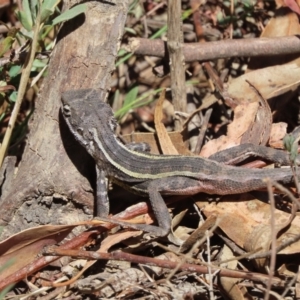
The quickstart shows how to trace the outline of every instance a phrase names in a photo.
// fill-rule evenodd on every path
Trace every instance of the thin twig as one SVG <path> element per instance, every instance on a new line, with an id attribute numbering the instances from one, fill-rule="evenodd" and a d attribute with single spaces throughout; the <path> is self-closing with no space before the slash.
<path id="1" fill-rule="evenodd" d="M 209 288 L 209 294 L 210 300 L 211 300 L 215 299 L 213 291 L 213 281 L 212 270 L 210 266 L 208 266 L 208 270 Z M 210 245 L 210 235 L 208 229 L 207 231 L 206 229 L 205 234 L 207 245 L 207 260 L 208 264 L 211 264 L 211 260 L 210 251 L 211 250 Z"/>
<path id="2" fill-rule="evenodd" d="M 77 250 L 64 250 L 60 248 L 49 248 L 44 251 L 43 255 L 57 256 L 65 256 L 65 255 L 73 257 L 96 260 L 112 260 L 129 261 L 134 263 L 138 263 L 145 264 L 152 266 L 159 266 L 163 268 L 174 269 L 178 267 L 178 262 L 173 262 L 168 260 L 164 260 L 148 257 L 144 257 L 132 254 L 119 251 L 108 253 L 102 253 L 89 251 Z M 219 271 L 219 275 L 227 277 L 238 278 L 250 279 L 254 281 L 263 282 L 265 285 L 269 277 L 264 274 L 251 272 L 234 270 L 211 266 L 212 273 L 213 272 Z M 184 263 L 185 264 L 180 264 L 178 270 L 185 271 L 196 272 L 202 274 L 208 274 L 208 270 L 206 266 L 200 266 L 200 265 Z M 284 286 L 285 282 L 279 278 L 273 277 L 272 280 L 272 284 L 278 286 Z"/>
<path id="3" fill-rule="evenodd" d="M 182 30 L 181 9 L 181 0 L 168 0 L 168 40 L 167 44 L 169 53 L 170 61 L 171 87 L 172 99 L 174 106 L 175 111 L 179 111 L 186 112 L 186 99 L 185 76 L 185 65 L 182 47 L 183 47 L 183 34 Z M 182 131 L 182 125 L 180 120 L 175 120 L 175 131 Z"/>
<path id="4" fill-rule="evenodd" d="M 3 141 L 3 142 L 0 148 L 0 167 L 1 167 L 8 148 L 13 129 L 22 103 L 23 98 L 25 94 L 31 71 L 32 66 L 35 56 L 38 39 L 40 26 L 40 11 L 39 9 L 35 22 L 35 26 L 33 39 L 31 45 L 31 49 L 28 55 L 22 71 L 20 83 L 18 91 L 17 99 L 11 115 Z"/>
<path id="5" fill-rule="evenodd" d="M 197 144 L 195 150 L 195 154 L 199 155 L 201 148 L 203 144 L 207 128 L 208 128 L 209 119 L 210 119 L 213 109 L 211 108 L 206 111 L 204 116 L 202 125 L 200 131 L 200 135 L 199 133 Z"/>
<path id="6" fill-rule="evenodd" d="M 268 300 L 270 295 L 271 285 L 275 270 L 276 258 L 276 239 L 277 231 L 275 227 L 276 226 L 275 221 L 275 203 L 274 194 L 273 194 L 271 181 L 268 179 L 264 180 L 267 184 L 268 195 L 270 200 L 270 207 L 271 213 L 270 211 L 271 217 L 270 216 L 271 237 L 271 254 L 269 272 L 269 278 L 264 298 L 264 300 Z"/>

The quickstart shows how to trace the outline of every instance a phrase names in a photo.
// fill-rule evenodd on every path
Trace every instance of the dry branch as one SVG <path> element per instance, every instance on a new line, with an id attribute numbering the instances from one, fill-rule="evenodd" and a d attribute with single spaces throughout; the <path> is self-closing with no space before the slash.
<path id="1" fill-rule="evenodd" d="M 264 38 L 257 38 L 233 40 L 226 40 L 204 43 L 196 43 L 184 44 L 183 49 L 183 53 L 185 58 L 185 62 L 201 61 L 205 61 L 219 58 L 242 57 L 246 57 L 269 56 L 287 54 L 293 54 L 300 53 L 300 38 L 297 36 L 286 36 L 288 37 Z M 162 58 L 166 56 L 166 42 L 159 39 L 153 40 L 141 38 L 131 38 L 129 44 L 125 46 L 126 50 L 132 52 L 137 55 L 141 55 L 154 56 Z"/>
<path id="2" fill-rule="evenodd" d="M 86 219 L 93 214 L 93 201 L 94 197 L 90 183 L 94 180 L 95 173 L 93 160 L 87 154 L 76 142 L 64 123 L 60 114 L 61 103 L 60 98 L 62 92 L 71 89 L 94 88 L 104 95 L 109 91 L 111 83 L 111 75 L 114 69 L 120 39 L 123 33 L 128 7 L 128 1 L 117 0 L 112 3 L 108 1 L 87 3 L 88 8 L 85 14 L 79 16 L 64 24 L 57 39 L 57 44 L 51 56 L 48 75 L 45 79 L 40 93 L 36 103 L 36 108 L 27 143 L 17 174 L 1 202 L 0 211 L 0 224 L 6 226 L 2 233 L 2 238 L 29 227 L 46 224 L 64 224 Z M 72 6 L 71 0 L 64 0 L 64 8 Z"/>

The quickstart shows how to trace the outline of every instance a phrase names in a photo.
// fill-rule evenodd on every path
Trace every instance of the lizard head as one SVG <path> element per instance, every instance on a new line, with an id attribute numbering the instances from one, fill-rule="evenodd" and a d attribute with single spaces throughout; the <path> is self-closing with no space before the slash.
<path id="1" fill-rule="evenodd" d="M 117 124 L 110 106 L 102 101 L 105 97 L 105 92 L 92 89 L 84 89 L 80 90 L 71 90 L 67 91 L 62 94 L 62 114 L 70 130 L 78 141 L 86 148 L 93 140 L 93 132 L 96 130 L 104 130 L 105 129 L 114 131 Z"/>

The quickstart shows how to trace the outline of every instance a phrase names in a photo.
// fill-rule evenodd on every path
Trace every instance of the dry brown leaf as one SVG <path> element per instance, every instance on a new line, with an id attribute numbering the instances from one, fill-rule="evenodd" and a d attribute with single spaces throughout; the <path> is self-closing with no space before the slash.
<path id="1" fill-rule="evenodd" d="M 213 154 L 220 151 L 239 145 L 243 136 L 247 131 L 255 119 L 256 114 L 259 107 L 259 102 L 253 102 L 251 103 L 247 103 L 238 105 L 234 110 L 234 118 L 231 124 L 229 124 L 228 129 L 227 135 L 225 137 L 224 135 L 216 139 L 210 141 L 205 144 L 201 150 L 200 155 L 204 157 L 208 157 Z"/>
<path id="2" fill-rule="evenodd" d="M 271 233 L 270 222 L 270 205 L 253 198 L 250 194 L 243 194 L 241 195 L 234 195 L 223 197 L 221 202 L 217 204 L 213 203 L 206 203 L 202 201 L 195 203 L 207 217 L 212 214 L 216 214 L 220 220 L 219 226 L 226 234 L 232 240 L 241 247 L 248 251 L 250 251 L 261 248 L 269 251 Z M 296 237 L 299 235 L 300 229 L 300 217 L 296 216 L 291 225 L 277 240 L 278 245 L 282 244 L 286 239 Z M 277 209 L 276 208 L 274 217 L 276 221 L 276 231 L 281 228 L 290 218 L 290 214 Z M 300 240 L 279 252 L 281 254 L 294 254 L 300 252 Z"/>
<path id="3" fill-rule="evenodd" d="M 151 150 L 151 153 L 156 154 L 161 154 L 160 147 L 158 144 L 157 138 L 156 134 L 150 133 L 132 133 L 134 134 L 129 134 L 122 136 L 123 140 L 127 143 L 134 142 L 138 143 L 142 142 L 146 142 L 150 146 Z M 187 148 L 183 140 L 183 136 L 182 133 L 178 132 L 169 132 L 168 134 L 173 144 L 177 150 L 179 154 L 184 155 L 193 155 Z"/>
<path id="4" fill-rule="evenodd" d="M 181 241 L 181 243 L 187 239 L 193 231 L 195 229 L 184 226 L 177 226 L 173 233 L 176 238 Z M 169 240 L 172 242 L 175 240 Z"/>
<path id="5" fill-rule="evenodd" d="M 204 223 L 195 230 L 185 241 L 181 246 L 180 251 L 181 252 L 185 252 L 191 248 L 195 243 L 203 238 L 207 230 L 211 230 L 216 224 L 217 218 L 217 216 L 213 214 L 212 214 L 208 216 Z"/>
<path id="6" fill-rule="evenodd" d="M 6 277 L 14 273 L 34 260 L 40 252 L 45 246 L 50 246 L 54 244 L 58 243 L 64 239 L 75 227 L 82 224 L 82 223 L 74 225 L 48 225 L 31 228 L 23 231 L 7 239 L 0 243 L 0 266 L 5 266 L 8 262 L 9 266 L 0 271 L 0 281 Z"/>
<path id="7" fill-rule="evenodd" d="M 189 230 L 191 229 L 181 226 L 177 227 L 180 223 L 186 214 L 188 210 L 189 209 L 185 209 L 181 211 L 172 218 L 172 227 L 171 225 L 172 230 L 172 234 L 178 239 L 182 241 L 186 239 L 187 237 L 187 232 L 191 231 Z M 170 240 L 172 243 L 172 237 L 171 235 Z M 175 228 L 176 226 L 176 230 L 174 232 L 173 228 Z"/>
<path id="8" fill-rule="evenodd" d="M 142 234 L 144 232 L 140 231 L 122 231 L 124 232 L 119 232 L 112 235 L 110 235 L 107 237 L 102 241 L 101 246 L 98 252 L 108 252 L 109 249 L 115 245 L 121 242 L 130 238 L 136 237 Z"/>
<path id="9" fill-rule="evenodd" d="M 12 85 L 8 85 L 4 86 L 0 86 L 0 92 L 5 92 L 11 90 L 16 90 L 16 88 Z"/>
<path id="10" fill-rule="evenodd" d="M 177 149 L 174 146 L 163 123 L 162 124 L 163 114 L 163 103 L 165 99 L 165 90 L 166 92 L 165 88 L 161 93 L 158 101 L 157 102 L 155 109 L 154 119 L 155 127 L 160 146 L 162 150 L 162 153 L 166 155 L 177 155 L 178 153 Z"/>
<path id="11" fill-rule="evenodd" d="M 269 141 L 269 145 L 274 148 L 279 148 L 283 149 L 283 141 L 282 141 L 284 137 L 287 133 L 287 123 L 283 122 L 278 122 L 280 123 L 273 123 L 271 129 L 270 137 Z"/>
<path id="12" fill-rule="evenodd" d="M 228 88 L 228 94 L 240 104 L 234 111 L 235 115 L 233 122 L 228 127 L 228 132 L 227 136 L 222 136 L 216 140 L 209 141 L 203 148 L 201 152 L 202 156 L 207 157 L 214 153 L 240 144 L 241 137 L 246 131 L 245 129 L 249 127 L 252 121 L 255 117 L 255 111 L 257 107 L 259 99 L 255 94 L 247 82 L 248 81 L 256 87 L 265 99 L 270 99 L 270 98 L 284 93 L 299 86 L 300 80 L 300 67 L 295 63 L 278 66 L 270 67 L 250 72 L 233 80 Z M 252 103 L 249 106 L 244 103 Z"/>
<path id="13" fill-rule="evenodd" d="M 285 7 L 281 7 L 275 11 L 275 14 L 273 18 L 271 18 L 261 35 L 261 37 L 278 37 L 296 35 L 300 33 L 300 29 L 299 20 L 297 14 Z M 288 55 L 267 56 L 251 58 L 248 67 L 248 71 L 254 70 L 277 65 L 282 65 L 293 62 L 299 64 L 299 54 L 292 54 Z"/>
<path id="14" fill-rule="evenodd" d="M 124 241 L 130 238 L 139 236 L 142 232 L 143 231 L 127 231 L 118 233 L 109 236 L 102 241 L 100 249 L 96 252 L 102 253 L 100 252 L 104 253 L 108 252 L 109 248 L 120 242 Z M 86 264 L 82 270 L 75 275 L 72 279 L 64 283 L 67 285 L 71 284 L 77 280 L 83 273 L 97 262 L 97 260 L 89 260 L 91 261 L 86 261 Z"/>
<path id="15" fill-rule="evenodd" d="M 295 264 L 284 264 L 279 267 L 277 271 L 278 276 L 291 277 L 296 275 L 294 269 L 295 271 L 298 266 L 297 262 L 293 263 Z"/>
<path id="16" fill-rule="evenodd" d="M 139 231 L 125 231 L 127 232 L 118 233 L 111 236 L 109 236 L 105 239 L 103 240 L 100 249 L 96 252 L 103 252 L 101 253 L 107 252 L 108 249 L 115 244 L 131 237 L 134 237 L 139 235 L 143 232 Z M 82 275 L 82 274 L 97 262 L 97 260 L 85 260 L 85 264 L 83 268 L 75 275 L 69 280 L 67 281 L 56 284 L 53 284 L 54 287 L 65 286 L 70 285 L 77 281 Z M 108 243 L 106 241 L 110 240 Z M 114 240 L 114 242 L 111 241 Z M 122 237 L 119 236 L 121 235 Z"/>
<path id="17" fill-rule="evenodd" d="M 300 268 L 298 264 L 297 268 L 298 266 L 298 271 L 296 275 L 296 282 L 295 291 L 295 295 L 296 299 L 299 299 L 300 297 L 300 274 L 299 270 Z"/>
<path id="18" fill-rule="evenodd" d="M 300 63 L 294 62 L 289 64 L 273 66 L 249 72 L 237 78 L 233 79 L 228 83 L 228 87 L 227 91 L 229 95 L 236 103 L 240 104 L 254 101 L 253 100 L 253 96 L 251 94 L 251 88 L 247 82 L 251 82 L 260 92 L 265 99 L 267 100 L 273 97 L 281 95 L 291 90 L 295 90 L 299 86 L 300 82 Z M 217 101 L 216 97 L 213 94 L 204 100 L 209 103 L 213 103 Z"/>
<path id="19" fill-rule="evenodd" d="M 252 299 L 248 293 L 247 295 L 247 290 L 244 286 L 239 286 L 236 284 L 240 281 L 239 280 L 238 278 L 231 278 L 222 276 L 219 278 L 220 284 L 221 284 L 229 299 L 235 300 Z M 233 259 L 234 257 L 233 253 L 230 248 L 226 245 L 224 245 L 219 258 L 222 261 Z M 226 268 L 234 270 L 237 268 L 237 260 L 232 260 L 226 263 L 220 264 L 220 267 Z"/>
<path id="20" fill-rule="evenodd" d="M 269 139 L 271 130 L 272 120 L 272 113 L 267 100 L 263 98 L 259 91 L 249 81 L 249 83 L 253 90 L 259 98 L 259 105 L 254 119 L 247 130 L 243 135 L 241 140 L 241 144 L 250 143 L 256 145 L 266 145 Z"/>
<path id="21" fill-rule="evenodd" d="M 289 7 L 291 10 L 300 15 L 299 0 L 298 1 L 292 0 L 276 0 L 276 3 L 278 7 Z"/>
<path id="22" fill-rule="evenodd" d="M 185 209 L 181 211 L 176 215 L 172 218 L 172 228 L 178 226 L 186 214 L 188 210 L 186 209 Z"/>
<path id="23" fill-rule="evenodd" d="M 256 70 L 243 75 L 235 79 L 229 84 L 228 88 L 228 92 L 232 98 L 239 103 L 249 102 L 253 102 L 253 96 L 251 92 L 251 88 L 247 82 L 251 82 L 259 91 L 264 98 L 267 99 L 280 95 L 286 92 L 299 86 L 300 80 L 299 81 L 300 69 L 299 64 L 295 63 L 290 64 L 273 66 L 262 69 Z"/>
<path id="24" fill-rule="evenodd" d="M 268 23 L 268 24 L 262 34 L 262 37 L 290 36 L 299 34 L 300 32 L 299 20 L 297 14 L 294 13 L 290 11 L 283 11 L 287 13 L 285 13 L 284 14 L 282 10 L 278 10 L 278 14 L 276 10 L 275 15 Z M 299 4 L 296 4 L 298 7 L 299 9 Z M 287 0 L 284 1 L 287 2 Z"/>

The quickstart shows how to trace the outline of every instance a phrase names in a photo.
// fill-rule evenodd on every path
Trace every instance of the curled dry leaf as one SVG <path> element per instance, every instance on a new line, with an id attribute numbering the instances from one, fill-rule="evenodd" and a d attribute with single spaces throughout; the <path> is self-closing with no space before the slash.
<path id="1" fill-rule="evenodd" d="M 279 148 L 284 149 L 282 140 L 287 133 L 287 123 L 283 122 L 278 122 L 280 123 L 276 123 L 272 124 L 270 137 L 269 141 L 269 145 L 274 148 Z"/>
<path id="2" fill-rule="evenodd" d="M 275 11 L 275 15 L 269 21 L 267 25 L 260 36 L 264 38 L 269 37 L 279 37 L 296 35 L 300 34 L 300 29 L 299 20 L 297 14 L 285 7 L 281 7 Z M 266 67 L 275 66 L 283 66 L 288 63 L 295 63 L 299 64 L 299 54 L 289 54 L 291 55 L 286 55 L 268 56 L 251 58 L 248 67 L 248 71 L 256 69 L 261 69 Z"/>
<path id="3" fill-rule="evenodd" d="M 259 104 L 255 117 L 255 118 L 245 133 L 242 137 L 241 142 L 242 144 L 247 143 L 258 145 L 266 145 L 269 139 L 271 130 L 272 120 L 272 114 L 271 110 L 267 101 L 260 93 L 252 83 L 248 82 L 254 92 L 257 96 Z"/>
<path id="4" fill-rule="evenodd" d="M 232 98 L 236 100 L 239 104 L 234 111 L 234 120 L 228 127 L 228 134 L 206 144 L 201 151 L 201 155 L 207 157 L 214 152 L 226 149 L 240 144 L 241 137 L 247 130 L 256 117 L 256 113 L 258 109 L 259 98 L 257 94 L 256 95 L 247 82 L 251 82 L 259 91 L 264 99 L 269 99 L 275 96 L 281 95 L 286 92 L 299 86 L 300 82 L 300 67 L 295 63 L 285 65 L 270 67 L 250 72 L 233 80 L 229 85 L 228 92 Z"/>
<path id="5" fill-rule="evenodd" d="M 124 232 L 116 233 L 107 237 L 102 241 L 101 246 L 99 250 L 99 252 L 108 252 L 109 249 L 115 245 L 130 238 L 136 237 L 142 234 L 142 231 L 122 231 Z"/>
<path id="6" fill-rule="evenodd" d="M 276 0 L 276 2 L 277 6 L 282 7 L 288 7 L 293 11 L 299 15 L 300 15 L 300 10 L 298 1 L 294 0 Z"/>
<path id="7" fill-rule="evenodd" d="M 249 194 L 244 194 L 240 195 L 234 195 L 223 197 L 221 201 L 217 204 L 200 201 L 196 203 L 199 208 L 205 214 L 206 218 L 213 214 L 217 215 L 220 220 L 219 226 L 226 235 L 239 246 L 250 252 L 258 249 L 262 252 L 268 251 L 270 246 L 271 230 L 275 230 L 277 231 L 283 227 L 290 218 L 290 214 L 277 209 L 275 211 L 276 228 L 272 229 L 270 226 L 270 206 L 268 204 L 256 199 Z M 277 242 L 278 247 L 288 239 L 296 238 L 299 234 L 300 230 L 300 217 L 296 216 L 287 230 L 283 234 L 278 237 Z M 300 241 L 296 241 L 289 246 L 280 251 L 279 254 L 291 254 L 300 253 Z M 262 265 L 262 260 L 257 260 L 257 265 Z"/>
<path id="8" fill-rule="evenodd" d="M 252 102 L 250 103 L 246 103 L 238 105 L 234 110 L 234 118 L 232 122 L 228 127 L 228 131 L 226 136 L 224 135 L 216 139 L 212 140 L 205 144 L 200 153 L 200 155 L 204 157 L 208 157 L 217 152 L 239 145 L 244 134 L 246 134 L 249 128 L 254 121 L 257 112 L 259 107 L 259 102 Z"/>
<path id="9" fill-rule="evenodd" d="M 0 266 L 9 265 L 0 271 L 0 281 L 22 268 L 33 261 L 44 247 L 53 245 L 60 242 L 77 226 L 82 223 L 74 225 L 48 225 L 31 228 L 23 231 L 5 240 L 0 243 Z"/>
<path id="10" fill-rule="evenodd" d="M 220 284 L 221 284 L 224 291 L 227 295 L 229 299 L 251 299 L 249 294 L 248 296 L 246 287 L 238 285 L 239 280 L 238 278 L 220 277 Z M 222 261 L 229 260 L 234 258 L 234 255 L 230 248 L 226 245 L 224 245 L 219 258 Z M 233 270 L 237 268 L 237 260 L 230 260 L 232 261 L 222 264 L 220 264 L 220 267 L 232 269 Z"/>

